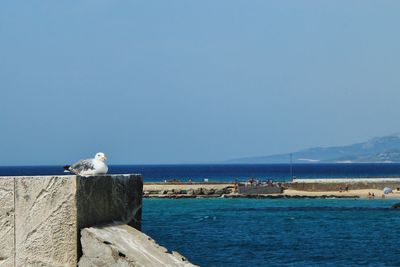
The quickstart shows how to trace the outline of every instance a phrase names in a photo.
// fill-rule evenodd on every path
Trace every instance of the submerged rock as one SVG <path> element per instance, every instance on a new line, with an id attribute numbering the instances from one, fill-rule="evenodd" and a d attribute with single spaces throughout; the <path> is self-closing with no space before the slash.
<path id="1" fill-rule="evenodd" d="M 391 206 L 393 207 L 391 208 L 400 209 L 400 203 L 397 203 Z"/>

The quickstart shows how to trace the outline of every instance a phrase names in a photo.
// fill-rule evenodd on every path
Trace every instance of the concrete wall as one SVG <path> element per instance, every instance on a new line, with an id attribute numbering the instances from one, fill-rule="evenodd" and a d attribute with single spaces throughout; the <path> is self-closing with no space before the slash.
<path id="1" fill-rule="evenodd" d="M 115 221 L 121 221 L 129 224 L 139 229 L 141 220 L 142 190 L 143 185 L 142 178 L 138 175 L 109 175 L 95 177 L 63 176 L 0 177 L 0 266 L 76 266 L 81 253 L 79 243 L 80 229 L 100 223 Z"/>
<path id="2" fill-rule="evenodd" d="M 283 192 L 283 188 L 282 187 L 272 186 L 239 186 L 238 188 L 238 192 L 241 194 L 247 195 L 262 194 L 279 194 Z"/>
<path id="3" fill-rule="evenodd" d="M 376 189 L 383 190 L 383 188 L 388 187 L 395 189 L 400 186 L 400 182 L 390 181 L 381 181 L 383 182 L 374 181 L 368 182 L 364 181 L 362 182 L 322 182 L 324 183 L 318 182 L 295 182 L 287 184 L 286 187 L 297 190 L 310 191 L 339 191 L 340 187 L 344 188 L 348 185 L 349 190 L 366 189 Z"/>

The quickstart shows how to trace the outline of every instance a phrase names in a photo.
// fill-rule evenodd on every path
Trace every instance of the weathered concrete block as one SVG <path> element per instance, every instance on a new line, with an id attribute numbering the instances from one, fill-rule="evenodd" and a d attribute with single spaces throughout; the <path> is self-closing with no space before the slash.
<path id="1" fill-rule="evenodd" d="M 9 254 L 14 254 L 14 241 L 16 254 L 12 258 L 12 262 L 17 266 L 75 266 L 80 256 L 80 244 L 79 240 L 81 228 L 105 222 L 120 221 L 131 224 L 136 227 L 140 228 L 142 189 L 143 183 L 140 175 L 109 175 L 94 177 L 66 176 L 49 176 L 17 177 L 0 178 L 0 182 L 4 179 L 11 179 L 12 187 L 6 187 L 14 194 L 6 193 L 6 203 L 11 203 L 12 210 L 15 210 L 15 219 L 12 225 L 12 243 L 9 250 L 2 249 L 0 244 L 0 253 Z M 1 209 L 7 208 L 4 204 L 0 202 Z M 0 223 L 4 216 L 1 210 Z M 0 196 L 2 196 L 2 188 L 0 183 Z M 14 266 L 6 264 L 2 266 Z M 1 228 L 0 233 L 4 233 Z"/>
<path id="2" fill-rule="evenodd" d="M 78 216 L 76 206 L 76 176 L 57 176 L 53 177 L 48 176 L 44 177 L 21 177 L 15 178 L 15 190 L 16 196 L 15 200 L 16 216 L 15 224 L 16 246 L 16 266 L 61 266 L 65 264 L 72 266 L 76 262 L 77 256 L 77 245 L 76 240 Z"/>
<path id="3" fill-rule="evenodd" d="M 6 267 L 14 265 L 14 178 L 0 178 L 0 267 Z"/>
<path id="4" fill-rule="evenodd" d="M 87 177 L 78 177 L 77 182 L 77 195 L 76 193 L 77 205 L 78 222 L 77 229 L 82 229 L 90 226 L 117 221 L 130 225 L 139 230 L 141 229 L 142 201 L 143 183 L 141 176 L 113 175 L 111 180 L 109 176 Z M 76 239 L 78 242 L 78 260 L 81 255 L 80 238 L 80 231 L 76 231 Z"/>
<path id="5" fill-rule="evenodd" d="M 79 219 L 79 229 L 89 226 L 104 223 L 109 223 L 113 221 L 123 221 L 135 228 L 140 230 L 141 224 L 141 215 L 143 182 L 141 177 L 135 177 L 141 179 L 127 179 L 127 177 L 122 175 L 114 175 L 112 180 L 109 176 L 87 177 L 89 178 L 81 177 L 77 180 L 77 200 Z M 129 176 L 133 178 L 136 176 Z"/>
<path id="6" fill-rule="evenodd" d="M 79 262 L 79 267 L 95 267 L 106 266 L 115 267 L 119 266 L 130 267 L 142 267 L 179 266 L 190 267 L 195 266 L 188 261 L 185 257 L 176 252 L 168 253 L 166 248 L 159 246 L 153 239 L 141 232 L 127 225 L 115 224 L 102 226 L 86 228 L 81 231 L 82 235 L 81 239 L 83 251 L 83 255 Z"/>

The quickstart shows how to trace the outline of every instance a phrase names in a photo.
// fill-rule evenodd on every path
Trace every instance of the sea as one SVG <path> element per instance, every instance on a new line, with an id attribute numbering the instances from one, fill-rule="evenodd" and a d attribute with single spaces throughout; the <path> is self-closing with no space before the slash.
<path id="1" fill-rule="evenodd" d="M 138 173 L 142 174 L 145 182 L 161 182 L 175 179 L 184 182 L 191 181 L 204 181 L 205 178 L 210 182 L 222 182 L 245 181 L 251 178 L 263 180 L 270 179 L 276 181 L 290 181 L 292 176 L 299 178 L 363 178 L 386 177 L 400 177 L 400 164 L 396 163 L 379 164 L 381 163 L 358 164 L 354 163 L 350 164 L 322 164 L 317 164 L 276 164 L 199 164 L 193 165 L 189 164 L 177 165 L 109 165 L 109 173 L 114 174 L 119 174 Z M 60 175 L 65 174 L 62 166 L 0 166 L 0 176 L 25 175 Z"/>
<path id="2" fill-rule="evenodd" d="M 191 262 L 203 266 L 333 266 L 400 266 L 400 210 L 389 207 L 400 200 L 338 199 L 220 199 L 144 199 L 142 230 L 170 250 L 175 250 L 189 258 Z"/>
<path id="3" fill-rule="evenodd" d="M 234 199 L 217 198 L 213 199 L 143 199 L 142 230 L 170 251 L 178 251 L 189 259 L 192 263 L 202 266 L 391 266 L 400 266 L 400 210 L 390 208 L 400 200 L 386 199 Z M 217 182 L 254 179 L 271 179 L 275 181 L 289 181 L 291 176 L 290 164 L 258 164 L 253 165 L 126 165 L 110 166 L 110 173 L 142 173 L 145 182 L 158 182 L 170 179 L 200 181 L 206 179 Z M 292 169 L 293 176 L 300 178 L 351 178 L 400 177 L 400 164 L 293 164 Z M 63 174 L 62 166 L 20 166 L 18 167 L 0 167 L 0 176 L 15 175 L 48 175 Z"/>

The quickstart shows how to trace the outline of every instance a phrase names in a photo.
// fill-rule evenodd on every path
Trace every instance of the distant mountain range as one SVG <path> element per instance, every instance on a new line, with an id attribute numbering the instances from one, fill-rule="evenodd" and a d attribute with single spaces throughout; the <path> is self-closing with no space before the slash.
<path id="1" fill-rule="evenodd" d="M 365 142 L 345 146 L 327 147 L 319 147 L 307 149 L 291 153 L 292 155 L 293 163 L 383 163 L 400 162 L 400 135 L 390 135 L 392 136 L 377 137 Z M 241 158 L 226 161 L 229 163 L 290 163 L 290 153 L 285 154 L 281 154 L 265 156 Z"/>

